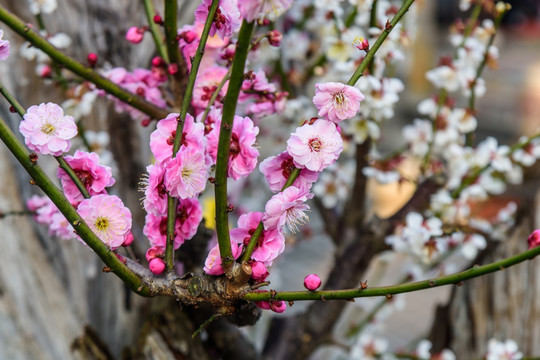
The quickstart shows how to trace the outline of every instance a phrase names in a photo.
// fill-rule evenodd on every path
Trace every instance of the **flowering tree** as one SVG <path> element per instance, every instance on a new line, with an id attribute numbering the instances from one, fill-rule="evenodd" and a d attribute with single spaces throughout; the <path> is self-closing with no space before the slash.
<path id="1" fill-rule="evenodd" d="M 384 153 L 378 150 L 382 124 L 391 120 L 404 83 L 391 75 L 407 57 L 406 45 L 414 34 L 413 0 L 337 2 L 208 0 L 196 4 L 194 19 L 178 22 L 178 2 L 167 0 L 159 12 L 149 0 L 142 1 L 147 23 L 138 20 L 122 35 L 122 40 L 140 47 L 154 39 L 145 67 L 115 67 L 98 51 L 71 55 L 70 38 L 60 31 L 50 33 L 44 21 L 55 17 L 56 1 L 28 1 L 35 25 L 1 6 L 0 21 L 26 41 L 19 53 L 34 62 L 36 74 L 64 96 L 61 105 L 42 98 L 37 105 L 21 106 L 17 92 L 0 85 L 12 113 L 11 124 L 0 122 L 0 138 L 44 194 L 29 197 L 26 204 L 35 221 L 46 226 L 51 237 L 78 240 L 89 247 L 84 253 L 104 261 L 103 273 L 113 272 L 132 292 L 144 297 L 169 297 L 181 302 L 187 309 L 179 318 L 192 324 L 190 331 L 196 336 L 203 330 L 210 340 L 195 339 L 184 353 L 191 357 L 210 357 L 201 344 L 205 341 L 223 357 L 254 358 L 260 354 L 228 321 L 239 325 L 256 324 L 262 310 L 283 313 L 297 301 L 315 300 L 305 313 L 273 320 L 262 352 L 270 358 L 307 358 L 322 344 L 347 342 L 345 353 L 351 358 L 456 358 L 446 344 L 422 341 L 412 349 L 399 350 L 389 347 L 383 335 L 365 326 L 382 308 L 391 309 L 393 295 L 453 284 L 495 272 L 535 257 L 540 251 L 537 232 L 528 238 L 529 249 L 477 265 L 485 248 L 507 237 L 514 224 L 517 204 L 506 201 L 491 218 L 477 216 L 475 209 L 487 199 L 522 181 L 522 168 L 533 165 L 540 156 L 538 134 L 520 139 L 512 146 L 499 145 L 493 137 L 476 144 L 476 99 L 487 91 L 481 76 L 486 66 L 495 62 L 498 53 L 492 42 L 509 5 L 488 0 L 460 1 L 469 18 L 456 26 L 449 39 L 455 50 L 425 75 L 438 92 L 418 105 L 420 116 L 402 129 L 403 147 Z M 322 284 L 319 275 L 305 273 L 304 289 L 273 290 L 267 280 L 275 260 L 285 251 L 287 237 L 302 239 L 310 208 L 315 207 L 329 237 L 335 245 L 334 266 Z M 376 217 L 369 209 L 366 186 L 369 178 L 381 183 L 412 183 L 416 189 L 406 204 L 388 218 Z M 373 257 L 382 253 L 407 256 L 402 284 L 373 288 L 363 277 Z M 364 321 L 359 321 L 346 339 L 332 339 L 330 330 L 342 315 L 343 301 L 367 297 L 383 298 Z M 523 357 L 513 340 L 491 339 L 478 354 L 490 359 Z M 109 101 L 117 114 L 105 122 L 110 134 L 86 130 L 101 125 L 90 120 Z M 87 330 L 83 339 L 73 345 L 80 354 L 106 336 Z M 132 174 L 141 179 L 142 207 L 133 204 Z M 151 330 L 138 354 L 161 351 L 169 345 L 152 345 Z M 1 32 L 0 59 L 8 61 L 16 56 Z M 401 165 L 406 161 L 414 163 L 418 171 L 414 178 L 404 175 Z M 53 173 L 44 168 L 49 154 L 59 163 Z M 138 146 L 128 143 L 136 137 L 145 141 Z M 181 334 L 160 335 L 170 341 Z M 478 21 L 482 9 L 488 18 Z M 117 147 L 114 156 L 106 148 Z"/>

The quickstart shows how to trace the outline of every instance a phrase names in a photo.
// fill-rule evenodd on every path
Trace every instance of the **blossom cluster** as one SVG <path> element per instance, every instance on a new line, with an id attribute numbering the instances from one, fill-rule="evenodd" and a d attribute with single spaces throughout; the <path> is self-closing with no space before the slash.
<path id="1" fill-rule="evenodd" d="M 273 195 L 260 211 L 236 210 L 236 227 L 229 231 L 233 259 L 239 259 L 255 241 L 248 263 L 252 267 L 251 283 L 261 283 L 267 279 L 270 267 L 285 250 L 287 232 L 296 233 L 308 220 L 309 200 L 318 195 L 324 207 L 338 211 L 351 191 L 359 148 L 364 143 L 369 164 L 356 172 L 384 184 L 408 181 L 399 171 L 404 161 L 411 158 L 423 164 L 416 182 L 445 173 L 444 183 L 430 196 L 428 207 L 410 212 L 385 240 L 395 252 L 409 254 L 417 266 L 435 266 L 455 249 L 466 259 L 471 260 L 487 246 L 486 233 L 493 239 L 502 238 L 515 219 L 516 205 L 508 201 L 493 218 L 483 218 L 474 214 L 476 204 L 504 191 L 507 183 L 520 183 L 523 167 L 533 165 L 540 156 L 540 138 L 529 136 L 511 148 L 490 137 L 474 146 L 469 135 L 478 127 L 475 109 L 457 105 L 459 96 L 473 99 L 486 93 L 479 71 L 485 62 L 493 65 L 499 53 L 490 41 L 496 25 L 489 19 L 475 25 L 469 34 L 456 30 L 450 38 L 456 55 L 445 59 L 425 76 L 440 93 L 419 103 L 420 116 L 402 130 L 407 153 L 384 157 L 377 148 L 383 123 L 394 117 L 394 109 L 405 86 L 400 79 L 388 75 L 406 59 L 405 48 L 413 33 L 414 11 L 407 21 L 398 23 L 357 82 L 350 78 L 375 40 L 389 27 L 388 19 L 397 13 L 396 2 L 379 0 L 374 14 L 369 14 L 373 1 L 348 1 L 358 16 L 349 19 L 339 1 L 273 1 L 221 0 L 214 14 L 188 112 L 172 113 L 157 121 L 149 139 L 153 158 L 143 181 L 145 220 L 143 232 L 150 244 L 145 256 L 151 271 L 158 276 L 166 270 L 168 196 L 176 199 L 173 249 L 196 236 L 205 210 L 200 200 L 218 160 L 221 129 L 231 130 L 227 175 L 231 183 L 243 187 L 258 165 L 260 141 L 264 141 L 274 119 L 286 119 L 278 136 L 285 148 L 264 157 L 258 168 Z M 107 192 L 115 183 L 112 169 L 100 154 L 89 149 L 63 156 L 79 181 L 75 183 L 64 167 L 56 172 L 66 197 L 97 236 L 113 251 L 133 241 L 131 213 L 118 197 Z M 114 102 L 117 112 L 125 112 L 145 125 L 152 123 L 147 115 L 85 82 L 70 88 L 72 97 L 60 107 L 51 103 L 30 107 L 19 127 L 30 150 L 39 154 L 61 156 L 69 152 L 78 129 L 75 121 L 89 114 L 96 95 L 106 96 Z M 148 69 L 103 68 L 99 70 L 107 79 L 162 109 L 167 107 L 166 83 L 179 71 L 179 66 L 154 56 Z M 236 36 L 243 21 L 258 21 L 262 28 L 291 8 L 282 22 L 283 34 L 273 27 L 251 43 L 232 125 L 222 119 L 236 47 Z M 203 0 L 195 12 L 195 22 L 178 29 L 178 49 L 189 72 L 213 1 Z M 27 203 L 37 222 L 47 225 L 51 234 L 65 239 L 76 237 L 72 227 L 49 199 L 34 197 Z M 389 355 L 388 343 L 365 332 L 351 349 L 351 358 L 368 359 Z M 39 76 L 52 78 L 53 65 L 45 54 L 27 43 L 20 51 L 27 59 L 37 59 Z M 214 238 L 209 247 L 203 271 L 215 277 L 224 274 L 219 247 Z M 421 359 L 456 359 L 450 349 L 432 355 L 430 342 L 422 340 L 411 356 Z M 491 341 L 486 358 L 495 360 L 502 353 L 519 357 L 516 344 Z M 126 40 L 133 44 L 140 44 L 148 27 L 134 26 L 127 29 Z M 71 41 L 65 34 L 43 35 L 57 48 L 67 48 Z M 287 309 L 284 301 L 257 302 L 259 307 L 281 313 Z M 32 2 L 35 13 L 48 13 L 56 1 Z M 305 288 L 314 292 L 322 282 L 313 274 L 305 278 Z M 0 61 L 9 55 L 9 45 L 0 29 Z M 314 65 L 306 61 L 314 51 L 322 55 Z M 538 246 L 538 233 L 529 238 L 530 247 Z M 297 90 L 306 83 L 310 89 L 307 94 Z M 97 63 L 97 56 L 87 58 L 93 68 Z M 312 16 L 303 19 L 309 6 Z M 280 55 L 280 46 L 288 50 Z M 302 27 L 292 25 L 302 20 Z"/>

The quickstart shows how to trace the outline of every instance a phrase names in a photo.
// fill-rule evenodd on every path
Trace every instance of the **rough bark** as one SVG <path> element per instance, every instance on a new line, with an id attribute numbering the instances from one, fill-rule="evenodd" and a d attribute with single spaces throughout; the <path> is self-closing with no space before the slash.
<path id="1" fill-rule="evenodd" d="M 430 336 L 435 349 L 451 348 L 458 358 L 483 358 L 489 338 L 495 338 L 500 341 L 511 339 L 516 341 L 525 356 L 540 356 L 540 324 L 537 320 L 540 313 L 540 304 L 538 300 L 540 293 L 540 283 L 538 279 L 540 272 L 540 262 L 530 261 L 514 267 L 486 276 L 467 281 L 463 286 L 454 288 L 448 304 L 438 307 Z M 537 193 L 535 201 L 522 201 L 522 211 L 518 215 L 518 222 L 506 240 L 491 245 L 474 263 L 486 263 L 516 254 L 527 249 L 526 239 L 531 232 L 540 225 L 539 218 L 540 193 Z"/>

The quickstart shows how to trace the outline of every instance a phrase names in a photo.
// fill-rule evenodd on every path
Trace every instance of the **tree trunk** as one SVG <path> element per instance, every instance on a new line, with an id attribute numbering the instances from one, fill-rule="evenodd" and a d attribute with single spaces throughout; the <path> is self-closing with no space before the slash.
<path id="1" fill-rule="evenodd" d="M 438 350 L 447 347 L 453 350 L 458 358 L 482 358 L 485 354 L 488 341 L 491 337 L 501 341 L 508 339 L 514 339 L 525 356 L 538 356 L 540 352 L 540 324 L 539 320 L 540 306 L 538 299 L 540 295 L 540 264 L 537 260 L 524 263 L 496 273 L 466 281 L 463 286 L 454 288 L 448 305 L 439 307 L 432 328 L 431 339 Z M 475 263 L 484 264 L 517 254 L 527 249 L 527 236 L 540 225 L 539 218 L 540 192 L 534 201 L 523 201 L 521 206 L 522 210 L 518 215 L 518 222 L 506 240 L 495 244 L 477 259 Z"/>

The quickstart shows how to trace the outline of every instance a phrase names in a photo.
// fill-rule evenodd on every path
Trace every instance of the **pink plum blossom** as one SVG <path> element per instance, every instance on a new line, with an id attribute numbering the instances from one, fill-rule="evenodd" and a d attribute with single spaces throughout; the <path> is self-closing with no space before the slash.
<path id="1" fill-rule="evenodd" d="M 252 254 L 251 259 L 262 263 L 266 266 L 271 266 L 274 259 L 284 251 L 285 245 L 285 238 L 277 228 L 272 228 L 263 231 Z M 251 238 L 256 229 L 263 218 L 263 214 L 260 212 L 249 212 L 249 213 L 241 215 L 238 221 L 238 228 L 232 229 L 230 233 L 231 240 L 241 244 L 248 245 Z"/>
<path id="2" fill-rule="evenodd" d="M 343 120 L 352 118 L 356 115 L 360 107 L 360 103 L 364 98 L 364 96 L 358 88 L 340 83 L 334 82 L 327 83 L 319 83 L 315 85 L 315 95 L 313 98 L 313 102 L 319 111 L 318 115 L 325 118 L 327 120 L 337 123 L 341 122 Z"/>
<path id="3" fill-rule="evenodd" d="M 187 240 L 191 239 L 196 233 L 199 225 L 202 219 L 202 207 L 197 199 L 184 199 L 179 202 L 177 210 L 177 216 L 175 226 L 175 233 L 174 248 L 177 249 Z M 149 212 L 145 219 L 145 225 L 142 232 L 147 236 L 149 241 L 152 246 L 165 248 L 166 244 L 167 226 L 167 218 L 165 214 L 161 215 L 155 215 Z"/>
<path id="4" fill-rule="evenodd" d="M 49 234 L 50 234 L 64 240 L 74 239 L 76 236 L 73 228 L 69 222 L 65 217 L 60 211 L 56 211 L 56 212 L 52 214 L 51 221 L 49 225 Z"/>
<path id="5" fill-rule="evenodd" d="M 262 220 L 264 225 L 264 228 L 268 230 L 277 228 L 280 232 L 285 224 L 293 233 L 298 231 L 298 225 L 304 225 L 309 219 L 305 212 L 310 209 L 308 205 L 304 204 L 307 200 L 312 198 L 313 194 L 308 192 L 310 190 L 299 188 L 294 186 L 290 186 L 282 192 L 275 195 L 266 203 L 265 209 L 265 213 Z"/>
<path id="6" fill-rule="evenodd" d="M 125 68 L 117 67 L 103 72 L 103 76 L 125 89 L 144 98 L 144 99 L 158 107 L 163 108 L 167 105 L 159 85 L 166 81 L 167 77 L 146 69 L 138 68 L 129 73 Z M 115 104 L 115 110 L 120 113 L 127 112 L 133 119 L 138 120 L 147 119 L 147 115 L 112 96 L 108 94 L 108 98 L 112 100 Z M 97 94 L 103 96 L 107 94 L 101 90 L 96 90 Z"/>
<path id="7" fill-rule="evenodd" d="M 149 268 L 153 274 L 158 275 L 160 275 L 165 269 L 165 262 L 160 258 L 154 258 L 150 260 L 149 264 Z"/>
<path id="8" fill-rule="evenodd" d="M 307 123 L 296 129 L 296 132 L 292 134 L 287 143 L 287 151 L 293 158 L 295 166 L 299 168 L 306 168 L 309 170 L 319 172 L 336 161 L 343 149 L 343 140 L 334 123 L 324 120 L 319 119 L 311 125 Z"/>
<path id="9" fill-rule="evenodd" d="M 259 308 L 267 310 L 271 310 L 277 313 L 283 313 L 286 309 L 286 304 L 284 301 L 278 300 L 270 300 L 266 301 L 255 301 L 255 303 Z"/>
<path id="10" fill-rule="evenodd" d="M 253 100 L 255 101 L 246 105 L 246 112 L 251 113 L 258 118 L 280 112 L 284 110 L 287 100 L 288 92 L 281 92 L 277 91 L 277 86 L 273 83 L 268 82 L 266 75 L 262 69 L 256 72 L 249 72 L 242 84 L 242 91 L 239 97 L 239 102 L 243 103 Z"/>
<path id="11" fill-rule="evenodd" d="M 213 36 L 217 33 L 222 39 L 232 35 L 240 27 L 241 17 L 235 0 L 220 0 L 210 29 L 209 36 Z M 195 20 L 200 23 L 205 23 L 213 0 L 203 0 L 201 5 L 195 10 Z"/>
<path id="12" fill-rule="evenodd" d="M 252 273 L 251 278 L 256 281 L 263 281 L 267 278 L 269 274 L 265 265 L 261 262 L 255 261 L 249 262 L 252 269 Z"/>
<path id="13" fill-rule="evenodd" d="M 295 168 L 292 156 L 285 151 L 278 155 L 270 157 L 262 161 L 259 166 L 259 170 L 263 173 L 269 185 L 270 190 L 275 193 L 281 190 L 288 179 L 291 173 Z M 293 184 L 298 187 L 307 189 L 311 188 L 312 184 L 318 180 L 318 173 L 305 168 L 301 170 L 299 175 Z"/>
<path id="14" fill-rule="evenodd" d="M 54 204 L 48 197 L 42 197 L 34 194 L 26 203 L 28 209 L 34 213 L 34 218 L 37 223 L 48 226 L 48 230 L 50 235 L 66 240 L 75 238 L 74 229 Z"/>
<path id="15" fill-rule="evenodd" d="M 321 284 L 321 280 L 319 276 L 315 274 L 310 274 L 305 277 L 304 282 L 304 286 L 307 290 L 311 291 L 315 291 L 319 288 Z"/>
<path id="16" fill-rule="evenodd" d="M 175 113 L 171 113 L 164 119 L 160 120 L 157 124 L 157 128 L 152 133 L 150 137 L 150 147 L 153 154 L 158 162 L 164 162 L 172 157 L 172 151 L 178 123 L 179 114 Z M 181 147 L 189 147 L 193 149 L 198 149 L 199 152 L 204 152 L 204 125 L 200 123 L 195 122 L 193 117 L 189 114 L 186 114 L 181 141 Z"/>
<path id="17" fill-rule="evenodd" d="M 70 140 L 77 135 L 77 127 L 72 116 L 65 116 L 61 107 L 53 103 L 47 103 L 43 103 L 37 106 L 35 105 L 28 108 L 27 112 L 24 116 L 24 120 L 20 124 L 19 128 L 25 139 L 25 142 L 29 149 L 41 154 L 58 156 L 70 150 L 71 144 Z"/>
<path id="18" fill-rule="evenodd" d="M 27 200 L 26 205 L 29 211 L 35 212 L 39 209 L 47 205 L 52 204 L 52 202 L 48 197 L 44 196 L 33 195 L 30 199 Z"/>
<path id="19" fill-rule="evenodd" d="M 257 19 L 261 20 L 266 19 L 273 21 L 287 10 L 291 5 L 293 0 L 238 0 L 238 5 L 241 15 L 246 21 L 251 22 Z"/>
<path id="20" fill-rule="evenodd" d="M 537 229 L 532 233 L 529 235 L 528 240 L 528 248 L 531 249 L 540 246 L 540 230 Z"/>
<path id="21" fill-rule="evenodd" d="M 194 56 L 198 47 L 204 26 L 204 23 L 196 22 L 192 25 L 186 25 L 178 30 L 179 46 L 181 52 L 186 62 L 186 65 L 189 71 L 191 68 L 191 63 L 190 59 Z M 205 52 L 200 65 L 199 73 L 202 73 L 204 69 L 214 66 L 216 62 L 220 57 L 222 49 L 226 46 L 229 40 L 228 38 L 222 39 L 218 36 L 213 36 L 208 38 L 205 48 Z"/>
<path id="22" fill-rule="evenodd" d="M 10 50 L 10 44 L 8 40 L 2 40 L 4 33 L 2 29 L 0 29 L 0 60 L 5 60 L 9 56 Z"/>
<path id="23" fill-rule="evenodd" d="M 210 251 L 205 261 L 204 272 L 210 275 L 223 275 L 224 271 L 221 265 L 221 260 L 219 246 L 217 243 Z M 243 246 L 242 244 L 238 244 L 231 240 L 231 248 L 233 255 L 234 259 L 238 258 L 242 252 Z"/>
<path id="24" fill-rule="evenodd" d="M 180 236 L 187 240 L 191 239 L 196 233 L 199 225 L 202 219 L 202 208 L 198 200 L 194 198 L 188 199 L 180 200 L 177 210 L 177 221 L 179 225 L 177 230 Z"/>
<path id="25" fill-rule="evenodd" d="M 164 257 L 165 249 L 164 247 L 156 246 L 151 246 L 147 251 L 145 256 L 147 261 L 149 262 L 153 259 L 159 257 Z"/>
<path id="26" fill-rule="evenodd" d="M 100 164 L 99 154 L 92 152 L 88 153 L 83 151 L 77 150 L 73 156 L 65 156 L 64 158 L 77 175 L 91 196 L 102 194 L 106 194 L 105 188 L 114 185 L 115 180 L 112 176 L 111 168 Z M 58 168 L 57 175 L 61 182 L 64 193 L 68 199 L 72 204 L 77 204 L 83 200 L 83 195 L 69 176 L 63 169 Z"/>
<path id="27" fill-rule="evenodd" d="M 123 247 L 127 247 L 131 245 L 132 244 L 134 240 L 134 236 L 132 232 L 130 232 L 126 237 L 123 244 L 122 245 Z"/>
<path id="28" fill-rule="evenodd" d="M 178 152 L 176 157 L 168 161 L 164 165 L 166 169 L 164 181 L 166 188 L 171 196 L 183 199 L 194 197 L 204 190 L 206 183 L 208 173 L 204 154 L 196 149 L 183 148 Z"/>
<path id="29" fill-rule="evenodd" d="M 77 209 L 80 215 L 96 235 L 112 250 L 114 250 L 122 245 L 131 231 L 132 217 L 130 210 L 124 206 L 123 202 L 116 196 L 103 194 L 94 196 L 89 199 L 84 199 L 79 205 Z"/>
<path id="30" fill-rule="evenodd" d="M 157 163 L 147 166 L 148 177 L 144 185 L 144 196 L 143 205 L 145 210 L 149 213 L 151 213 L 157 216 L 166 214 L 167 204 L 167 194 L 164 182 L 165 169 L 159 161 Z"/>
<path id="31" fill-rule="evenodd" d="M 214 106 L 211 106 L 209 111 L 204 122 L 204 135 L 205 135 L 209 134 L 215 127 L 217 122 L 218 126 L 219 125 L 221 121 L 222 117 L 222 109 Z M 197 117 L 197 122 L 203 123 L 203 117 L 204 113 L 202 111 Z"/>
<path id="32" fill-rule="evenodd" d="M 252 120 L 248 117 L 235 116 L 232 132 L 229 154 L 229 161 L 228 176 L 236 180 L 240 178 L 245 177 L 253 171 L 257 163 L 257 158 L 260 152 L 254 147 L 259 128 L 254 125 Z M 221 122 L 216 121 L 214 128 L 208 135 L 207 140 L 207 150 L 214 163 L 217 157 L 217 152 Z"/>
<path id="33" fill-rule="evenodd" d="M 143 39 L 145 31 L 145 29 L 143 28 L 134 27 L 130 27 L 126 33 L 126 40 L 134 44 L 136 44 L 140 43 Z"/>
<path id="34" fill-rule="evenodd" d="M 195 84 L 193 91 L 193 98 L 192 102 L 194 107 L 201 111 L 207 107 L 211 98 L 221 82 L 228 72 L 227 68 L 220 66 L 211 66 L 199 72 Z M 228 82 L 227 80 L 222 88 L 221 88 L 214 104 L 216 106 L 221 106 L 221 102 L 228 90 Z"/>

